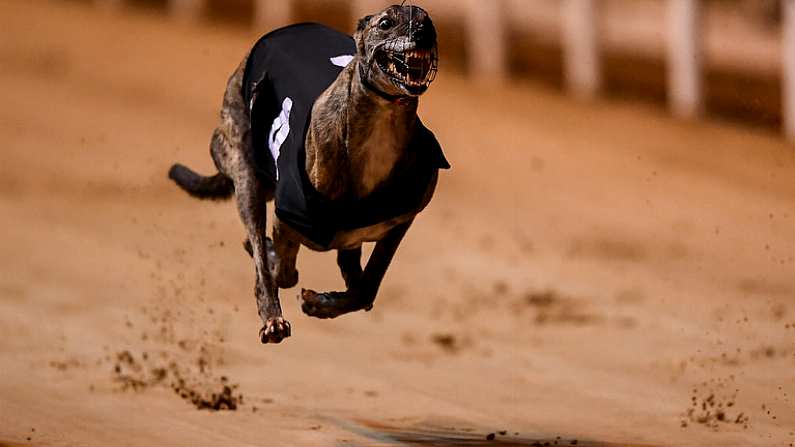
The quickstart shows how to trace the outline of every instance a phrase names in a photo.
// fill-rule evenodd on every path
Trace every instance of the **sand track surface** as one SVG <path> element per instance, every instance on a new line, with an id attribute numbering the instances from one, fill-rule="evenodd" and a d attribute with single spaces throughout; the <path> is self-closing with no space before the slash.
<path id="1" fill-rule="evenodd" d="M 0 446 L 486 446 L 578 445 L 583 446 L 791 446 L 795 437 L 795 150 L 772 135 L 715 123 L 682 123 L 644 106 L 606 101 L 582 105 L 532 85 L 474 86 L 454 73 L 443 73 L 423 102 L 420 114 L 442 143 L 454 169 L 443 174 L 436 198 L 411 230 L 385 280 L 373 311 L 322 322 L 302 315 L 293 289 L 281 292 L 285 315 L 293 325 L 293 337 L 278 346 L 260 346 L 253 293 L 253 265 L 241 246 L 244 232 L 232 203 L 202 203 L 188 198 L 166 180 L 166 170 L 176 160 L 210 173 L 208 146 L 226 80 L 256 35 L 210 25 L 180 27 L 156 15 L 105 16 L 77 2 L 7 1 L 0 2 L 0 309 Z M 332 255 L 303 251 L 299 257 L 300 286 L 322 291 L 343 286 Z"/>

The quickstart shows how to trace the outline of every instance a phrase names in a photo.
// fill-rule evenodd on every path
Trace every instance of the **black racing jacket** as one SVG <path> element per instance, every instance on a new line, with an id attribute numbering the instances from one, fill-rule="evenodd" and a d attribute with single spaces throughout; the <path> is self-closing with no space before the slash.
<path id="1" fill-rule="evenodd" d="M 320 247 L 328 247 L 338 232 L 367 227 L 403 215 L 421 210 L 426 192 L 438 170 L 450 168 L 434 135 L 418 120 L 408 149 L 417 153 L 417 160 L 408 167 L 396 166 L 388 181 L 364 198 L 345 197 L 331 201 L 315 190 L 308 177 L 305 167 L 305 141 L 314 102 L 336 79 L 341 71 L 352 59 L 356 50 L 353 38 L 318 24 L 299 24 L 273 31 L 260 39 L 251 51 L 245 70 L 242 86 L 251 124 L 250 145 L 258 174 L 276 182 L 275 205 L 278 218 Z"/>

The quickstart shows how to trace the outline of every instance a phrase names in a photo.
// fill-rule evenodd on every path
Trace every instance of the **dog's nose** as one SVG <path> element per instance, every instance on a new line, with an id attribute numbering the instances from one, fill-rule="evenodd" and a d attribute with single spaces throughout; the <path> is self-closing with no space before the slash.
<path id="1" fill-rule="evenodd" d="M 428 48 L 432 47 L 435 43 L 436 39 L 436 32 L 433 24 L 428 21 L 430 20 L 426 20 L 421 22 L 414 27 L 412 35 L 412 39 L 419 47 Z"/>

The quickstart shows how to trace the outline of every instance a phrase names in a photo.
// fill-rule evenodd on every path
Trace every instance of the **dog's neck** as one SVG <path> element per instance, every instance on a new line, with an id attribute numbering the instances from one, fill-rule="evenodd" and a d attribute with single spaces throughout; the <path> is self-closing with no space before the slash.
<path id="1" fill-rule="evenodd" d="M 370 193 L 387 179 L 404 154 L 416 124 L 418 98 L 402 98 L 396 101 L 388 99 L 363 83 L 359 69 L 360 59 L 358 55 L 340 74 L 336 80 L 318 99 L 313 107 L 309 129 L 306 140 L 306 169 L 310 180 L 317 191 L 332 199 L 347 195 L 362 197 Z"/>

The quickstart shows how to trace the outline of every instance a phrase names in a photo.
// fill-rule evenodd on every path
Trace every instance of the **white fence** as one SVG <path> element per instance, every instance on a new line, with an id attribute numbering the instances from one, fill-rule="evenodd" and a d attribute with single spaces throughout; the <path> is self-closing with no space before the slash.
<path id="1" fill-rule="evenodd" d="M 704 111 L 704 14 L 701 0 L 660 0 L 665 2 L 666 14 L 658 19 L 665 21 L 665 55 L 667 67 L 667 86 L 669 107 L 674 116 L 691 119 L 699 117 Z M 498 82 L 507 78 L 508 33 L 506 24 L 516 18 L 509 15 L 528 8 L 537 0 L 422 0 L 422 4 L 436 14 L 460 20 L 467 28 L 467 47 L 470 74 L 479 81 Z M 588 99 L 598 95 L 603 83 L 600 42 L 600 23 L 599 16 L 602 0 L 554 0 L 559 16 L 558 38 L 563 50 L 564 80 L 569 91 L 579 98 Z M 783 0 L 784 16 L 780 59 L 782 86 L 782 105 L 783 131 L 790 140 L 795 141 L 795 0 Z M 291 22 L 295 0 L 252 0 L 255 4 L 255 20 L 258 26 L 264 29 L 276 27 Z M 178 21 L 192 21 L 201 17 L 207 5 L 207 0 L 168 0 L 169 10 Z M 392 4 L 395 0 L 351 0 L 353 14 L 358 17 Z M 125 0 L 94 0 L 97 5 L 107 9 L 117 9 L 124 5 Z"/>

